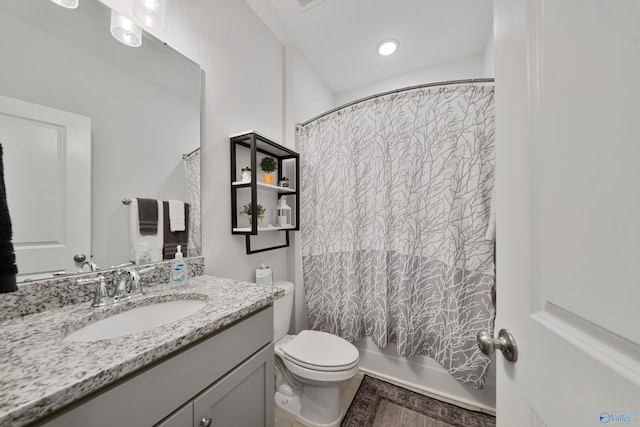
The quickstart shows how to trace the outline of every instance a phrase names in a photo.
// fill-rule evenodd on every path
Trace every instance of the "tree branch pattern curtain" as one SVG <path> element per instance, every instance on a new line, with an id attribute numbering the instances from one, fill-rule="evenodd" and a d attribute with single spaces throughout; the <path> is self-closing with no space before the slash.
<path id="1" fill-rule="evenodd" d="M 189 154 L 183 155 L 183 160 L 186 176 L 188 198 L 190 206 L 189 213 L 188 256 L 202 256 L 201 239 L 201 151 L 199 148 Z"/>
<path id="2" fill-rule="evenodd" d="M 301 153 L 301 234 L 304 284 L 310 327 L 338 335 L 352 342 L 367 336 L 379 347 L 394 343 L 399 356 L 429 355 L 456 378 L 477 388 L 483 388 L 489 361 L 476 347 L 476 333 L 493 330 L 494 314 L 491 293 L 494 283 L 493 242 L 486 239 L 494 174 L 494 86 L 465 85 L 408 91 L 357 103 L 297 129 Z"/>

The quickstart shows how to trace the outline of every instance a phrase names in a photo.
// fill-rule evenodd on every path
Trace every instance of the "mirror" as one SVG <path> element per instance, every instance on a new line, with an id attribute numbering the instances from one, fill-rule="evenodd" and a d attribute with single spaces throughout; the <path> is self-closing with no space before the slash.
<path id="1" fill-rule="evenodd" d="M 48 176 L 42 167 L 42 156 L 25 156 L 25 149 L 11 157 L 15 150 L 4 150 L 4 169 L 22 170 L 20 181 L 6 183 L 10 212 L 13 199 L 38 201 L 27 215 L 11 215 L 14 225 L 14 244 L 18 253 L 22 243 L 16 240 L 15 230 L 32 230 L 36 226 L 75 209 L 67 203 L 71 194 L 83 194 L 90 199 L 90 221 L 85 217 L 77 222 L 64 221 L 55 228 L 58 237 L 39 240 L 30 236 L 31 243 L 42 246 L 65 245 L 69 229 L 90 236 L 90 247 L 81 250 L 103 269 L 129 262 L 129 208 L 122 199 L 139 197 L 163 200 L 180 200 L 192 203 L 191 230 L 199 230 L 199 166 L 201 70 L 198 64 L 144 32 L 142 47 L 132 48 L 119 43 L 110 33 L 110 9 L 97 0 L 82 0 L 78 9 L 65 9 L 45 0 L 0 0 L 0 51 L 3 55 L 0 96 L 40 108 L 49 109 L 89 119 L 90 186 L 82 179 L 76 179 L 66 159 L 59 156 L 76 151 L 64 147 L 50 158 L 59 160 L 59 176 L 54 174 L 61 183 L 58 196 L 60 203 L 50 204 L 50 191 L 29 195 L 29 188 L 43 188 Z M 29 266 L 30 273 L 76 272 L 82 264 L 71 259 L 55 268 L 44 266 L 44 255 L 42 265 Z M 200 238 L 197 232 L 190 235 L 189 256 L 200 254 Z M 188 181 L 184 163 L 190 163 L 190 176 L 197 174 L 197 189 Z M 25 273 L 18 254 L 19 281 Z M 185 161 L 182 156 L 195 151 L 195 155 Z"/>

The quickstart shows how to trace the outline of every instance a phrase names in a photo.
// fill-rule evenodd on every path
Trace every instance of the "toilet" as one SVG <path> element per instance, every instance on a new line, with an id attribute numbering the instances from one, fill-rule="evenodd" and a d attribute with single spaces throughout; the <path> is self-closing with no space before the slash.
<path id="1" fill-rule="evenodd" d="M 358 371 L 359 355 L 357 348 L 346 340 L 331 334 L 319 331 L 305 330 L 296 335 L 287 335 L 290 325 L 294 295 L 294 283 L 283 281 L 274 281 L 274 285 L 284 290 L 286 294 L 274 302 L 274 329 L 276 386 L 275 399 L 276 405 L 294 416 L 300 422 L 310 427 L 334 427 L 339 425 L 343 415 L 340 402 L 343 383 L 355 376 Z"/>

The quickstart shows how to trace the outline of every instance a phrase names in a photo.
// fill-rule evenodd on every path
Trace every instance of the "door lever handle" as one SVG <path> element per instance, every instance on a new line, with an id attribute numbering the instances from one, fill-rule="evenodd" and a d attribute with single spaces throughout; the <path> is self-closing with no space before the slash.
<path id="1" fill-rule="evenodd" d="M 510 331 L 506 329 L 501 329 L 499 332 L 498 338 L 494 338 L 489 332 L 479 332 L 477 335 L 477 343 L 481 352 L 487 355 L 490 355 L 494 353 L 496 349 L 500 350 L 507 361 L 515 363 L 518 355 L 517 346 L 514 338 Z"/>

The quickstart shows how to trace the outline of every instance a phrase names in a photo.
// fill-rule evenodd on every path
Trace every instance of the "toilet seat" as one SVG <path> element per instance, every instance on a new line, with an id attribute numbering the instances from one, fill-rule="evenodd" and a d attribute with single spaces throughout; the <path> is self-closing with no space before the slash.
<path id="1" fill-rule="evenodd" d="M 293 358 L 285 354 L 284 357 L 285 360 L 292 363 L 304 368 L 324 372 L 335 372 L 348 370 L 358 365 L 358 360 L 356 360 L 350 364 L 346 365 L 334 366 L 330 366 L 316 365 L 303 362 Z"/>
<path id="2" fill-rule="evenodd" d="M 351 378 L 357 374 L 359 368 L 357 363 L 351 368 L 347 370 L 333 371 L 323 371 L 316 369 L 310 369 L 299 365 L 285 358 L 283 361 L 287 370 L 304 383 L 306 388 L 310 384 L 322 387 L 331 386 L 332 384 L 341 383 Z"/>
<path id="3" fill-rule="evenodd" d="M 306 370 L 325 372 L 338 372 L 349 371 L 357 367 L 359 360 L 359 352 L 355 346 L 343 339 L 334 335 L 320 331 L 308 330 L 304 330 L 287 342 L 281 348 L 283 360 Z"/>

